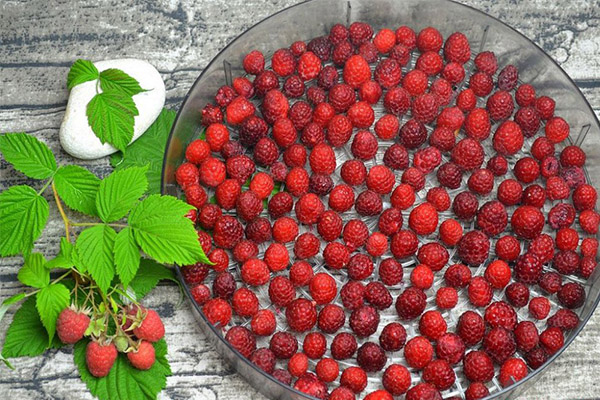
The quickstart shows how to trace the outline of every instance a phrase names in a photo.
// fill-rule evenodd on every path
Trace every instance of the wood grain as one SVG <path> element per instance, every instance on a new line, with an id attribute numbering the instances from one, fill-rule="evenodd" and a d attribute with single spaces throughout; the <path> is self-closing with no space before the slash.
<path id="1" fill-rule="evenodd" d="M 269 15 L 298 1 L 224 0 L 84 1 L 3 0 L 0 4 L 0 131 L 26 131 L 34 134 L 50 146 L 63 164 L 75 162 L 59 148 L 57 137 L 67 98 L 65 83 L 66 72 L 75 58 L 81 57 L 96 60 L 124 57 L 145 58 L 159 69 L 166 83 L 168 107 L 176 108 L 198 75 L 219 50 L 244 30 Z M 576 81 L 598 114 L 600 110 L 600 4 L 594 1 L 538 0 L 523 2 L 512 0 L 470 0 L 464 2 L 501 19 L 533 40 L 558 61 Z M 212 350 L 197 326 L 187 303 L 179 307 L 177 290 L 172 286 L 161 286 L 148 296 L 147 304 L 158 309 L 166 324 L 173 376 L 168 379 L 168 386 L 161 399 L 263 399 Z M 600 317 L 596 313 L 576 340 L 522 399 L 599 399 L 600 385 L 595 378 L 600 372 L 597 361 L 600 338 Z M 16 399 L 91 399 L 73 366 L 71 349 L 50 351 L 44 357 L 14 359 L 15 371 L 3 370 L 0 376 L 0 397 Z M 21 262 L 19 258 L 0 259 L 0 300 L 22 289 L 15 276 Z M 61 228 L 59 217 L 51 206 L 50 222 L 36 248 L 50 256 L 56 251 Z M 32 184 L 0 160 L 0 190 L 18 183 Z M 79 162 L 101 176 L 111 171 L 106 160 Z M 0 328 L 2 338 L 12 316 L 9 314 Z"/>

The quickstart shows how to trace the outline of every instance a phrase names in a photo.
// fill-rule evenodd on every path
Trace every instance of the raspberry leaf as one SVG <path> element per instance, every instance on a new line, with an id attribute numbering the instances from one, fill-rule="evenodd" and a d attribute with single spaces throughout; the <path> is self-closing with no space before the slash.
<path id="1" fill-rule="evenodd" d="M 94 64 L 90 61 L 82 59 L 77 59 L 71 67 L 67 77 L 67 88 L 70 90 L 75 86 L 81 83 L 89 81 L 98 79 L 99 75 L 98 71 Z"/>
<path id="2" fill-rule="evenodd" d="M 81 378 L 86 384 L 92 394 L 102 400 L 155 400 L 158 394 L 166 385 L 166 378 L 171 375 L 171 370 L 166 356 L 167 352 L 167 346 L 165 341 L 162 339 L 154 344 L 156 361 L 149 370 L 138 370 L 131 366 L 125 354 L 120 352 L 107 377 L 96 378 L 90 374 L 87 368 L 85 358 L 87 340 L 83 340 L 77 343 L 74 348 L 74 361 L 78 368 Z"/>
<path id="3" fill-rule="evenodd" d="M 133 230 L 136 241 L 143 251 L 152 258 L 161 263 L 192 264 L 199 261 L 210 262 L 204 253 L 197 238 L 197 233 L 191 220 L 185 217 L 185 213 L 190 210 L 190 206 L 170 196 L 153 195 L 140 202 L 131 212 L 128 221 Z"/>
<path id="4" fill-rule="evenodd" d="M 95 202 L 99 217 L 105 222 L 109 222 L 116 221 L 124 217 L 128 213 L 135 203 L 145 192 L 147 188 L 147 180 L 145 176 L 147 167 L 132 167 L 120 171 L 116 171 L 101 181 Z"/>
<path id="5" fill-rule="evenodd" d="M 49 340 L 48 334 L 41 321 L 36 308 L 36 299 L 30 296 L 21 306 L 14 315 L 13 320 L 7 331 L 2 352 L 2 356 L 6 358 L 29 356 L 36 356 L 42 354 L 47 348 L 51 347 L 56 348 L 61 347 L 60 341 L 55 337 L 51 342 L 51 346 L 48 346 Z"/>
<path id="6" fill-rule="evenodd" d="M 146 90 L 142 89 L 138 81 L 120 69 L 112 68 L 101 71 L 99 76 L 100 82 L 100 86 L 103 92 L 114 90 L 119 91 L 128 96 L 133 96 Z"/>
<path id="7" fill-rule="evenodd" d="M 160 193 L 161 175 L 165 148 L 168 137 L 176 115 L 175 111 L 163 109 L 158 117 L 142 136 L 129 146 L 126 153 L 118 152 L 113 154 L 110 159 L 111 164 L 117 171 L 126 168 L 134 166 L 149 166 L 146 174 L 149 186 L 147 191 L 151 194 Z"/>
<path id="8" fill-rule="evenodd" d="M 56 189 L 60 197 L 69 208 L 91 216 L 97 216 L 95 201 L 100 184 L 100 179 L 86 169 L 75 165 L 67 165 L 59 168 L 54 177 L 54 181 Z"/>
<path id="9" fill-rule="evenodd" d="M 22 283 L 29 286 L 37 288 L 43 288 L 49 285 L 50 277 L 49 271 L 45 265 L 46 261 L 44 257 L 41 253 L 32 253 L 25 257 L 25 261 L 23 266 L 18 273 L 18 280 Z"/>
<path id="10" fill-rule="evenodd" d="M 87 106 L 86 111 L 88 122 L 93 131 L 103 144 L 109 143 L 123 152 L 133 137 L 134 125 L 134 117 L 139 114 L 138 110 L 131 97 L 119 90 L 108 90 L 94 96 Z"/>
<path id="11" fill-rule="evenodd" d="M 67 241 L 65 237 L 61 237 L 60 250 L 55 259 L 49 260 L 46 264 L 46 269 L 52 269 L 56 268 L 67 269 L 72 267 L 75 265 L 74 260 L 74 255 L 75 249 L 73 244 Z"/>
<path id="12" fill-rule="evenodd" d="M 131 281 L 129 285 L 134 291 L 136 295 L 136 299 L 139 301 L 149 293 L 153 289 L 154 289 L 161 280 L 170 280 L 174 282 L 178 282 L 174 274 L 173 270 L 155 262 L 154 260 L 146 259 L 141 259 L 140 267 L 135 276 Z"/>
<path id="13" fill-rule="evenodd" d="M 116 234 L 113 228 L 107 225 L 101 224 L 82 231 L 77 240 L 76 245 L 76 250 L 82 264 L 96 282 L 101 290 L 106 293 L 115 273 L 113 251 Z"/>
<path id="14" fill-rule="evenodd" d="M 8 133 L 0 136 L 0 150 L 6 160 L 14 166 L 14 168 L 31 178 L 38 179 L 45 179 L 50 177 L 55 172 L 57 167 L 55 158 L 52 152 L 47 145 L 41 142 L 35 137 L 22 133 Z"/>
<path id="15" fill-rule="evenodd" d="M 114 244 L 114 262 L 116 267 L 116 271 L 124 287 L 127 287 L 136 274 L 140 265 L 140 250 L 135 240 L 132 228 L 128 227 L 121 230 L 116 236 Z"/>
<path id="16" fill-rule="evenodd" d="M 36 305 L 42 324 L 47 330 L 49 339 L 48 344 L 50 344 L 53 340 L 56 328 L 56 321 L 60 312 L 68 306 L 70 301 L 70 291 L 62 283 L 56 283 L 41 289 L 36 296 Z"/>
<path id="17" fill-rule="evenodd" d="M 0 256 L 10 256 L 22 253 L 26 254 L 31 251 L 34 242 L 40 235 L 46 224 L 49 213 L 49 206 L 46 200 L 30 187 L 23 185 L 11 187 L 0 194 Z"/>

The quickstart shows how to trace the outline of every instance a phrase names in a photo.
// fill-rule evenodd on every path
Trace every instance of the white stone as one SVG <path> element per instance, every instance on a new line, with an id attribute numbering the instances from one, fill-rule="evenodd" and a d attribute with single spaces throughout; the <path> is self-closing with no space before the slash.
<path id="1" fill-rule="evenodd" d="M 66 152 L 77 158 L 89 160 L 103 157 L 119 151 L 108 143 L 102 144 L 89 125 L 86 114 L 86 106 L 96 94 L 96 81 L 88 81 L 72 88 L 59 134 L 61 145 Z M 100 72 L 110 68 L 114 68 L 122 70 L 137 80 L 142 88 L 148 91 L 134 95 L 133 99 L 140 114 L 134 118 L 134 134 L 131 143 L 141 136 L 159 115 L 164 105 L 166 95 L 164 83 L 158 71 L 146 61 L 137 59 L 118 59 L 96 62 L 94 64 Z"/>

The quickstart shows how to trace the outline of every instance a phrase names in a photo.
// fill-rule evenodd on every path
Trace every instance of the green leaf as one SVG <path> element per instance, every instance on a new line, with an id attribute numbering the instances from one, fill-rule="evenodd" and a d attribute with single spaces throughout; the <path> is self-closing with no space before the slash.
<path id="1" fill-rule="evenodd" d="M 101 219 L 105 222 L 110 222 L 118 220 L 124 217 L 130 210 L 134 204 L 145 192 L 147 188 L 147 180 L 145 175 L 147 167 L 132 167 L 130 168 L 116 171 L 101 181 L 98 192 L 96 196 L 96 208 Z"/>
<path id="2" fill-rule="evenodd" d="M 136 275 L 130 283 L 130 287 L 135 291 L 137 300 L 139 301 L 144 297 L 162 280 L 170 280 L 174 282 L 178 282 L 174 274 L 173 270 L 155 262 L 154 260 L 146 259 L 141 259 L 140 267 Z"/>
<path id="3" fill-rule="evenodd" d="M 118 152 L 113 154 L 110 160 L 113 167 L 117 170 L 134 166 L 148 166 L 147 176 L 149 185 L 148 192 L 152 194 L 160 193 L 161 176 L 165 149 L 167 140 L 176 116 L 176 112 L 168 109 L 163 109 L 158 117 L 142 136 L 129 146 L 125 154 Z"/>
<path id="4" fill-rule="evenodd" d="M 123 229 L 117 234 L 114 245 L 114 262 L 116 267 L 116 271 L 119 276 L 122 283 L 125 288 L 126 288 L 137 273 L 140 263 L 140 251 L 135 239 L 131 228 L 128 227 Z"/>
<path id="5" fill-rule="evenodd" d="M 45 266 L 46 261 L 44 257 L 41 253 L 33 253 L 26 257 L 23 267 L 18 271 L 18 280 L 22 283 L 29 286 L 37 288 L 43 288 L 49 285 L 50 278 L 49 271 Z"/>
<path id="6" fill-rule="evenodd" d="M 100 86 L 103 92 L 114 90 L 119 91 L 128 96 L 133 96 L 146 90 L 141 88 L 138 81 L 120 69 L 111 68 L 100 72 Z"/>
<path id="7" fill-rule="evenodd" d="M 51 343 L 55 333 L 56 327 L 56 321 L 61 311 L 70 305 L 70 291 L 61 282 L 44 287 L 36 296 L 36 307 L 43 325 L 47 330 L 49 338 L 49 344 Z"/>
<path id="8" fill-rule="evenodd" d="M 115 90 L 111 90 L 95 95 L 87 105 L 86 114 L 90 126 L 95 134 L 102 143 L 109 143 L 123 152 L 133 137 L 134 127 L 134 117 L 139 114 L 136 106 L 131 97 L 120 91 Z"/>
<path id="9" fill-rule="evenodd" d="M 56 268 L 67 269 L 72 267 L 75 265 L 73 257 L 73 254 L 75 250 L 73 244 L 67 241 L 65 237 L 61 237 L 60 250 L 55 259 L 49 260 L 46 264 L 46 269 L 52 269 Z"/>
<path id="10" fill-rule="evenodd" d="M 25 293 L 19 293 L 17 294 L 12 296 L 4 300 L 0 305 L 0 322 L 10 307 L 12 305 L 25 298 Z"/>
<path id="11" fill-rule="evenodd" d="M 86 229 L 80 233 L 76 243 L 76 249 L 82 263 L 103 292 L 106 292 L 115 274 L 115 270 L 113 256 L 113 251 L 116 232 L 108 225 L 102 224 Z"/>
<path id="12" fill-rule="evenodd" d="M 0 136 L 0 150 L 7 161 L 13 165 L 15 169 L 21 172 L 30 178 L 39 179 L 45 179 L 50 177 L 55 171 L 57 167 L 55 158 L 52 152 L 47 145 L 41 142 L 36 138 L 30 135 L 23 133 L 8 133 Z"/>
<path id="13" fill-rule="evenodd" d="M 99 74 L 97 69 L 94 64 L 90 61 L 82 59 L 77 59 L 71 67 L 67 79 L 67 86 L 69 90 L 75 86 L 81 83 L 88 81 L 95 80 L 99 78 Z"/>
<path id="14" fill-rule="evenodd" d="M 7 332 L 2 353 L 3 357 L 8 358 L 26 356 L 36 356 L 41 354 L 48 348 L 49 338 L 48 334 L 41 321 L 36 308 L 36 301 L 34 297 L 29 297 L 21 306 L 14 315 L 13 320 Z M 58 339 L 54 338 L 50 347 L 60 347 L 61 345 Z"/>
<path id="15" fill-rule="evenodd" d="M 152 258 L 161 263 L 192 264 L 199 261 L 210 263 L 203 251 L 197 239 L 197 233 L 192 222 L 180 212 L 187 208 L 179 205 L 176 211 L 168 208 L 178 203 L 170 196 L 163 196 L 153 195 L 140 202 L 132 211 L 128 219 L 129 225 L 133 228 L 136 241 L 143 251 Z M 163 211 L 157 213 L 158 209 Z"/>
<path id="16" fill-rule="evenodd" d="M 77 343 L 74 348 L 74 361 L 77 366 L 82 379 L 88 387 L 92 395 L 101 400 L 154 400 L 166 385 L 166 378 L 171 375 L 171 370 L 166 356 L 167 352 L 167 346 L 165 341 L 162 339 L 154 344 L 156 361 L 149 370 L 138 370 L 131 366 L 125 354 L 120 352 L 108 375 L 102 378 L 94 378 L 87 369 L 85 356 L 88 340 L 83 340 Z"/>
<path id="17" fill-rule="evenodd" d="M 90 216 L 97 216 L 95 201 L 100 183 L 100 179 L 95 175 L 86 169 L 76 165 L 67 165 L 59 168 L 54 177 L 54 183 L 57 191 L 60 197 L 69 208 Z"/>
<path id="18" fill-rule="evenodd" d="M 6 257 L 22 253 L 27 253 L 31 251 L 34 241 L 39 237 L 45 226 L 49 215 L 49 206 L 45 198 L 37 194 L 35 190 L 28 186 L 24 185 L 20 185 L 11 187 L 0 194 L 0 256 Z"/>

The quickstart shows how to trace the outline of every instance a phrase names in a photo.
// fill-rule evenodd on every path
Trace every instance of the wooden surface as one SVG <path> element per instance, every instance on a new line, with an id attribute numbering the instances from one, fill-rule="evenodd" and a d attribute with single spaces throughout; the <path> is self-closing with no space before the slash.
<path id="1" fill-rule="evenodd" d="M 72 159 L 60 150 L 57 137 L 67 98 L 65 83 L 68 68 L 74 59 L 81 57 L 96 60 L 125 57 L 146 59 L 158 68 L 167 84 L 167 106 L 176 109 L 192 83 L 214 55 L 241 32 L 267 16 L 295 2 L 291 1 L 231 0 L 94 1 L 84 2 L 45 0 L 26 1 L 2 0 L 0 4 L 0 131 L 25 131 L 34 134 L 49 145 L 62 163 L 74 163 Z M 464 1 L 502 20 L 535 41 L 561 64 L 582 89 L 597 113 L 600 109 L 600 6 L 596 0 L 517 1 L 513 0 Z M 179 307 L 177 290 L 172 286 L 161 286 L 147 297 L 148 306 L 157 308 L 166 322 L 170 361 L 174 375 L 168 379 L 168 388 L 161 396 L 166 399 L 263 399 L 209 347 L 194 320 L 187 303 Z M 596 379 L 599 372 L 600 317 L 597 312 L 582 333 L 527 394 L 519 399 L 600 399 L 600 385 Z M 48 352 L 45 357 L 14 359 L 15 371 L 0 370 L 0 399 L 91 399 L 73 366 L 71 349 Z M 16 258 L 0 259 L 0 299 L 6 298 L 21 288 L 15 277 L 22 260 Z M 58 246 L 57 239 L 62 232 L 58 216 L 52 207 L 50 222 L 37 248 L 51 256 Z M 5 163 L 0 162 L 0 189 L 26 181 Z M 111 171 L 106 159 L 82 164 L 101 174 Z M 2 338 L 11 318 L 10 313 L 0 327 Z"/>

